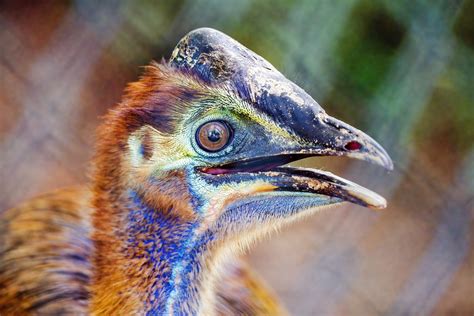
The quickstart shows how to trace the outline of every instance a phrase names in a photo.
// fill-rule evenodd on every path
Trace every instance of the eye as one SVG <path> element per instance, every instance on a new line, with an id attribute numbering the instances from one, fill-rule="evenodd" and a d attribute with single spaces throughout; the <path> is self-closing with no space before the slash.
<path id="1" fill-rule="evenodd" d="M 200 148 L 208 152 L 216 152 L 225 148 L 229 143 L 232 135 L 232 131 L 228 123 L 221 121 L 212 121 L 205 123 L 199 127 L 196 133 L 196 141 Z"/>

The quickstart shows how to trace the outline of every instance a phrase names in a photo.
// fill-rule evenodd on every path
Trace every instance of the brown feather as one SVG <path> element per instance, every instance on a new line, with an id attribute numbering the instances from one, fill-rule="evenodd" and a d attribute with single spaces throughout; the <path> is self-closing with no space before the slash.
<path id="1" fill-rule="evenodd" d="M 87 189 L 76 188 L 62 190 L 41 196 L 3 213 L 0 222 L 0 315 L 61 314 L 82 314 L 87 313 L 89 294 L 88 287 L 91 275 L 90 257 L 91 253 L 91 242 L 89 237 L 90 227 L 90 208 L 88 204 L 90 193 Z"/>

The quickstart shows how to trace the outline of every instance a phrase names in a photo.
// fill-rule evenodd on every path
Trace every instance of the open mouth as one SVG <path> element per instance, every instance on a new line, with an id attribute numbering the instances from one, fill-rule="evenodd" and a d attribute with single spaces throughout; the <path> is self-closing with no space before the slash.
<path id="1" fill-rule="evenodd" d="M 272 156 L 255 158 L 228 163 L 220 166 L 204 168 L 201 169 L 202 172 L 215 175 L 222 174 L 240 173 L 245 172 L 249 173 L 271 171 L 283 165 L 309 157 L 314 156 L 307 154 L 284 154 Z"/>
<path id="2" fill-rule="evenodd" d="M 383 197 L 372 191 L 357 184 L 328 172 L 316 169 L 284 166 L 290 163 L 309 157 L 316 156 L 308 154 L 284 154 L 280 155 L 270 156 L 237 161 L 217 166 L 200 168 L 201 172 L 207 175 L 221 177 L 237 175 L 244 181 L 250 181 L 259 179 L 274 185 L 277 191 L 298 192 L 318 194 L 329 196 L 364 206 L 376 209 L 381 209 L 386 207 L 386 201 Z"/>

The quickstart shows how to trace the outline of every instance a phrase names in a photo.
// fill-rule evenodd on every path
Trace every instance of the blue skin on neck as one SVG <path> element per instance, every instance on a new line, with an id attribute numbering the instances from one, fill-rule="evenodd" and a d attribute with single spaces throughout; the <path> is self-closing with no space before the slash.
<path id="1" fill-rule="evenodd" d="M 187 304 L 192 307 L 197 307 L 199 274 L 201 273 L 201 265 L 200 261 L 215 235 L 208 231 L 196 237 L 197 222 L 185 222 L 177 216 L 170 216 L 169 214 L 177 214 L 176 210 L 156 210 L 146 205 L 139 194 L 135 191 L 129 190 L 129 207 L 127 231 L 127 248 L 141 249 L 132 258 L 145 258 L 147 263 L 147 271 L 143 271 L 144 279 L 149 275 L 157 275 L 155 280 L 151 281 L 150 292 L 144 303 L 146 310 L 146 315 L 158 315 L 169 314 L 171 309 L 175 313 L 180 314 L 180 306 Z M 161 271 L 165 265 L 168 268 Z"/>

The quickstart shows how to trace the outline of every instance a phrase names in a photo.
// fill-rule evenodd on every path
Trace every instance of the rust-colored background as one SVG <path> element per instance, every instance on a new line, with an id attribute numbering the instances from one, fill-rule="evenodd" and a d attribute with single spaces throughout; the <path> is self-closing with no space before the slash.
<path id="1" fill-rule="evenodd" d="M 281 1 L 272 2 L 192 0 L 186 1 L 29 1 L 1 1 L 0 9 L 0 211 L 33 196 L 52 189 L 86 182 L 88 166 L 94 142 L 94 131 L 104 113 L 119 100 L 125 84 L 136 79 L 141 67 L 153 59 L 167 58 L 182 35 L 196 27 L 209 26 L 222 30 L 266 58 L 290 78 L 306 89 L 330 114 L 366 131 L 386 148 L 395 161 L 395 171 L 389 174 L 375 166 L 343 159 L 312 159 L 306 164 L 327 169 L 375 190 L 387 197 L 390 207 L 378 213 L 352 205 L 334 208 L 286 228 L 268 240 L 257 245 L 249 255 L 250 262 L 271 285 L 293 315 L 474 315 L 473 191 L 474 183 L 474 1 Z"/>

